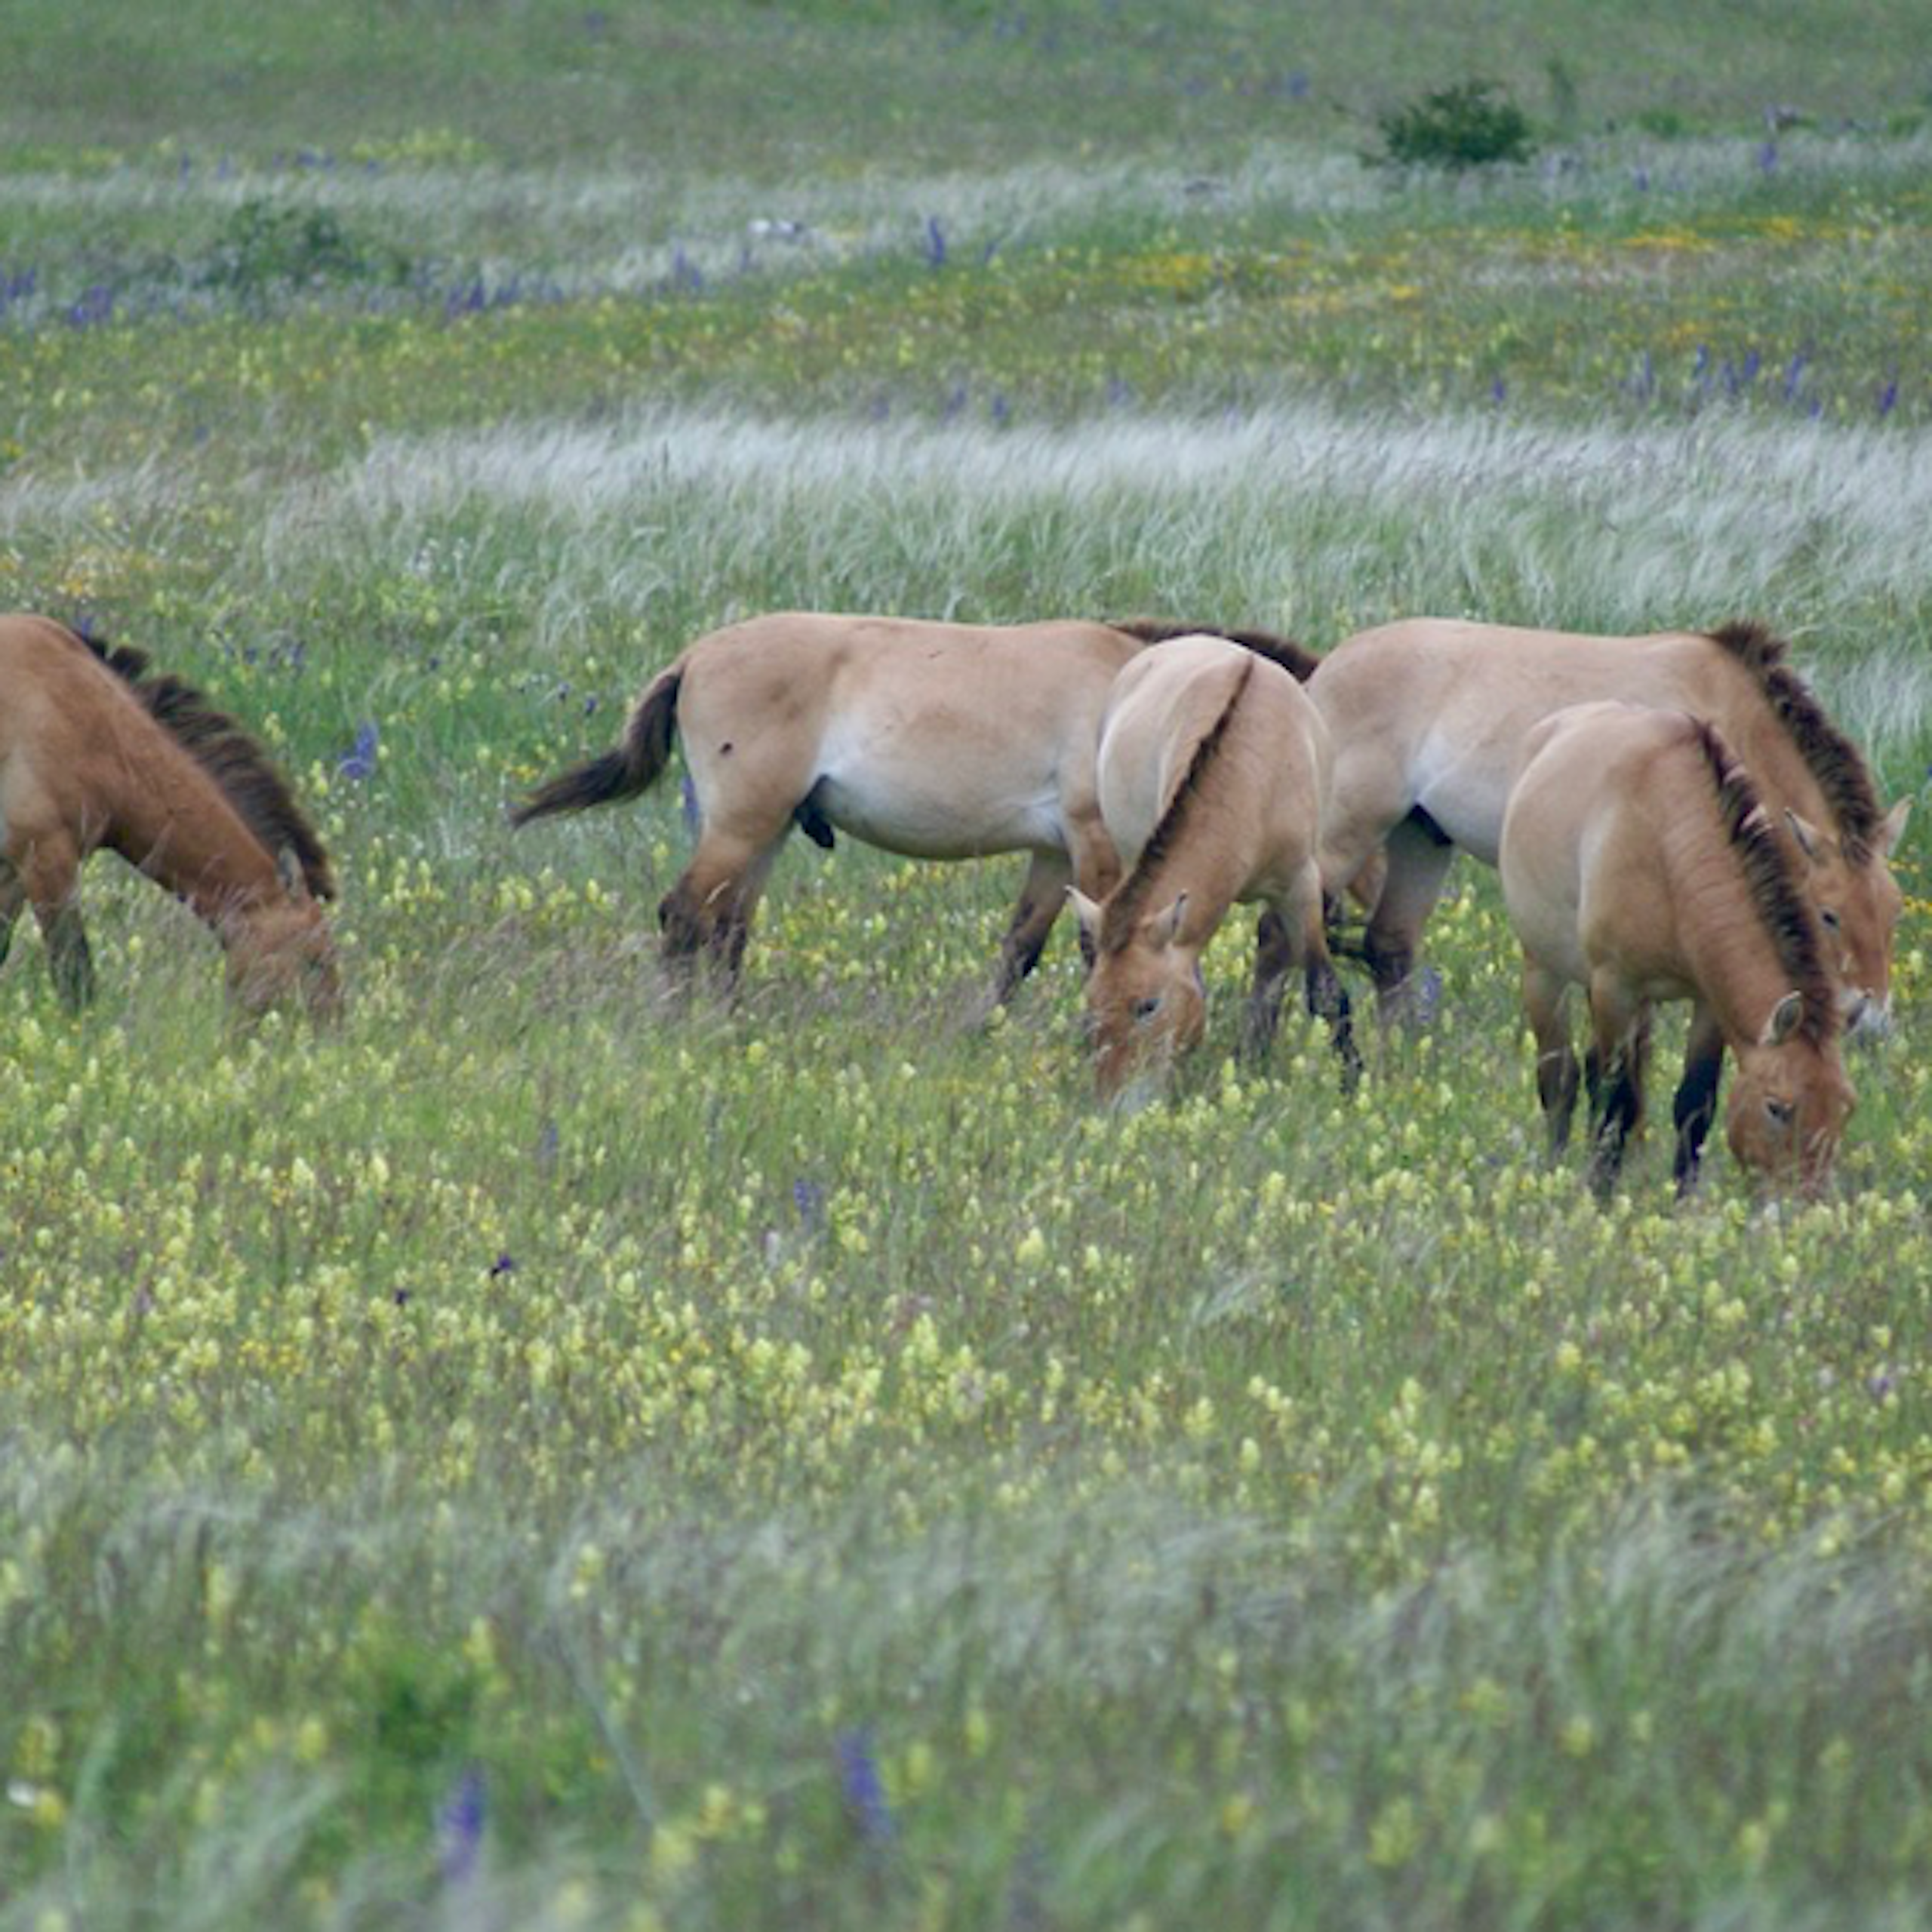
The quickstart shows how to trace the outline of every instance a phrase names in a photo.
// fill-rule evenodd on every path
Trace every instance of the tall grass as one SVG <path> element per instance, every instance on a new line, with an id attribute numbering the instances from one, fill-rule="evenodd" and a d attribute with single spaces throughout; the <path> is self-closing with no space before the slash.
<path id="1" fill-rule="evenodd" d="M 1918 439 L 1884 430 L 1716 420 L 1659 429 L 1565 429 L 1478 416 L 1414 421 L 1309 407 L 1265 408 L 1229 420 L 1169 417 L 1087 423 L 1065 431 L 787 422 L 687 411 L 648 412 L 620 426 L 517 423 L 480 433 L 384 440 L 309 490 L 288 493 L 264 522 L 247 568 L 269 582 L 324 571 L 365 581 L 408 567 L 441 574 L 453 610 L 507 592 L 529 612 L 531 642 L 546 651 L 596 650 L 613 623 L 645 623 L 653 641 L 638 674 L 700 628 L 777 603 L 995 620 L 1037 611 L 1116 615 L 1149 608 L 1211 622 L 1266 622 L 1328 646 L 1353 629 L 1418 610 L 1604 633 L 1707 626 L 1752 612 L 1787 630 L 1856 734 L 1887 764 L 1904 764 L 1922 737 L 1927 562 L 1915 536 L 1932 508 Z"/>

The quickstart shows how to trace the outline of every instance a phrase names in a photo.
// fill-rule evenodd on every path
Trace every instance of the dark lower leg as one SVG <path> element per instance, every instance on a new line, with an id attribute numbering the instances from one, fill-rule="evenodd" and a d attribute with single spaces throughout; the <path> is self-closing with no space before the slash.
<path id="1" fill-rule="evenodd" d="M 1620 1174 L 1626 1144 L 1641 1114 L 1641 1094 L 1629 1058 L 1619 1054 L 1611 1064 L 1600 1069 L 1595 1093 L 1598 1102 L 1590 1168 L 1591 1186 L 1601 1199 L 1609 1195 Z"/>
<path id="2" fill-rule="evenodd" d="M 1548 1128 L 1549 1150 L 1552 1158 L 1560 1155 L 1568 1145 L 1579 1083 L 1579 1071 L 1575 1054 L 1567 1047 L 1539 1056 L 1537 1072 L 1537 1092 Z"/>
<path id="3" fill-rule="evenodd" d="M 1721 1054 L 1687 1058 L 1684 1075 L 1675 1097 L 1673 1112 L 1676 1134 L 1673 1173 L 1679 1193 L 1687 1192 L 1697 1180 L 1703 1148 L 1714 1119 L 1721 1072 Z"/>
<path id="4" fill-rule="evenodd" d="M 54 983 L 62 1000 L 70 1009 L 78 1010 L 90 1003 L 94 996 L 96 981 L 91 956 L 83 924 L 77 909 L 69 903 L 43 916 L 43 928 Z"/>
<path id="5" fill-rule="evenodd" d="M 1250 994 L 1243 1020 L 1241 1047 L 1244 1056 L 1257 1060 L 1266 1055 L 1277 1029 L 1288 973 L 1293 964 L 1293 947 L 1285 922 L 1272 906 L 1263 908 L 1257 923 L 1256 961 Z"/>
<path id="6" fill-rule="evenodd" d="M 1001 942 L 993 997 L 995 1004 L 1004 1004 L 1011 999 L 1023 981 L 1037 967 L 1060 907 L 1057 899 L 1041 903 L 1029 891 L 1024 891 L 1015 909 Z"/>
<path id="7" fill-rule="evenodd" d="M 1323 1020 L 1330 1028 L 1332 1046 L 1341 1064 L 1343 1092 L 1352 1093 L 1360 1080 L 1363 1062 L 1353 1035 L 1350 1002 L 1331 961 L 1323 957 L 1309 964 L 1306 976 L 1306 997 L 1308 1010 Z"/>

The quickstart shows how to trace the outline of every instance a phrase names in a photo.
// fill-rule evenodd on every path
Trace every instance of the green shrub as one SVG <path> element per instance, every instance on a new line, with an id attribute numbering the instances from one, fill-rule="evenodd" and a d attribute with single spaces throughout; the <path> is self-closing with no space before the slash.
<path id="1" fill-rule="evenodd" d="M 1501 87 L 1494 82 L 1472 79 L 1430 93 L 1383 116 L 1379 122 L 1388 162 L 1397 165 L 1435 166 L 1459 170 L 1495 163 L 1525 162 L 1535 152 L 1535 143 L 1529 119 Z"/>
<path id="2" fill-rule="evenodd" d="M 312 288 L 330 283 L 401 280 L 408 265 L 390 251 L 368 251 L 354 243 L 334 214 L 327 210 L 280 206 L 263 198 L 251 198 L 236 208 L 224 225 L 199 277 L 205 285 L 249 294 L 275 288 Z"/>

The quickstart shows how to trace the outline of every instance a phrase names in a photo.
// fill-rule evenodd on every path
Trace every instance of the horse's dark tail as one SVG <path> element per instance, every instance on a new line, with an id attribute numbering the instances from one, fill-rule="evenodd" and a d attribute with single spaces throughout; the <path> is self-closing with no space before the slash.
<path id="1" fill-rule="evenodd" d="M 659 675 L 646 689 L 632 712 L 622 743 L 611 752 L 558 775 L 512 810 L 509 822 L 516 828 L 545 816 L 580 811 L 635 797 L 647 789 L 663 771 L 675 735 L 677 703 L 684 668 L 681 661 Z"/>

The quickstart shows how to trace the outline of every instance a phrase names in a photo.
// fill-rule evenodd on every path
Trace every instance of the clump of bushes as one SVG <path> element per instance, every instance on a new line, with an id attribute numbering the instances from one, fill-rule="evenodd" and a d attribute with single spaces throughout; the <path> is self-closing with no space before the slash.
<path id="1" fill-rule="evenodd" d="M 1382 116 L 1378 124 L 1386 149 L 1383 158 L 1393 165 L 1430 166 L 1460 171 L 1478 166 L 1527 161 L 1535 153 L 1536 144 L 1529 118 L 1498 82 L 1472 78 L 1428 94 Z"/>
<path id="2" fill-rule="evenodd" d="M 333 283 L 400 281 L 407 272 L 407 263 L 390 250 L 365 248 L 352 240 L 333 214 L 326 210 L 279 206 L 263 199 L 250 199 L 235 209 L 222 229 L 198 278 L 203 285 L 250 296 L 276 290 L 312 288 Z"/>

